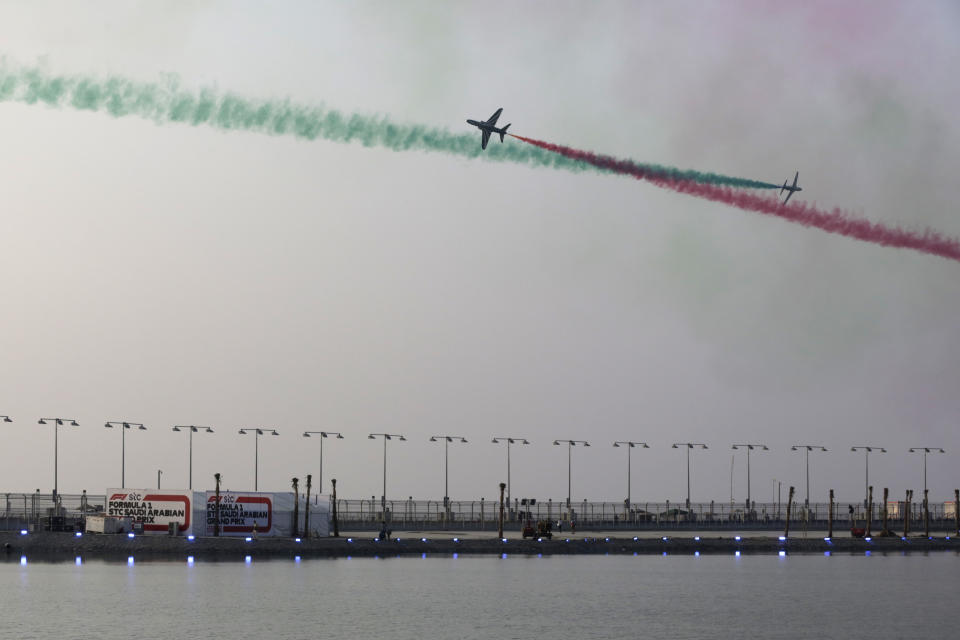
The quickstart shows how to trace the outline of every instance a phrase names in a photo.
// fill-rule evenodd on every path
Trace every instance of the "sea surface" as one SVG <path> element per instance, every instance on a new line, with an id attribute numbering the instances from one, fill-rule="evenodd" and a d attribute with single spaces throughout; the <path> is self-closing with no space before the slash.
<path id="1" fill-rule="evenodd" d="M 16 558 L 0 565 L 0 639 L 90 638 L 100 640 L 210 638 L 292 639 L 311 638 L 377 639 L 452 638 L 575 640 L 600 638 L 856 638 L 956 637 L 958 594 L 960 590 L 960 553 L 947 552 L 903 555 L 597 556 L 536 557 L 526 556 L 256 560 L 245 562 L 103 562 L 45 563 Z"/>

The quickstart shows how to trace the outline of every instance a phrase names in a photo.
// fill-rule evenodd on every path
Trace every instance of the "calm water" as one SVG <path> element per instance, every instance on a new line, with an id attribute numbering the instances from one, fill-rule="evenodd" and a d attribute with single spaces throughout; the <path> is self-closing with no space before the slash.
<path id="1" fill-rule="evenodd" d="M 187 562 L 47 564 L 33 562 L 0 564 L 0 638 L 93 638 L 105 640 L 137 638 L 366 638 L 504 638 L 581 640 L 591 638 L 852 638 L 955 637 L 960 557 L 952 552 L 925 555 L 821 556 L 734 556 L 450 557 L 268 561 L 240 563 Z"/>

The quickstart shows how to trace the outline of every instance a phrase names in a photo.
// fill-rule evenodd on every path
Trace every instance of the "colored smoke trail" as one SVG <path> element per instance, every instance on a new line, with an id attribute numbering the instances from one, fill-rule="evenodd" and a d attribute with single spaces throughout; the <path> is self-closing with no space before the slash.
<path id="1" fill-rule="evenodd" d="M 118 76 L 102 79 L 94 77 L 54 75 L 39 67 L 20 68 L 0 59 L 0 102 L 11 101 L 98 112 L 115 117 L 134 116 L 152 120 L 158 124 L 179 123 L 231 131 L 242 131 L 312 140 L 321 139 L 345 143 L 353 142 L 400 151 L 434 151 L 465 157 L 576 171 L 603 168 L 531 146 L 508 144 L 491 144 L 486 151 L 481 150 L 478 131 L 455 134 L 441 128 L 395 123 L 383 116 L 351 114 L 318 106 L 296 104 L 286 100 L 252 99 L 208 89 L 193 91 L 183 89 L 175 77 L 168 77 L 164 83 L 145 83 Z M 722 175 L 648 164 L 635 164 L 649 171 L 675 179 L 749 188 L 778 188 L 778 185 Z"/>
<path id="2" fill-rule="evenodd" d="M 777 196 L 762 196 L 724 186 L 692 182 L 653 172 L 630 161 L 514 135 L 517 138 L 537 147 L 554 152 L 570 159 L 584 162 L 605 170 L 632 176 L 671 190 L 730 205 L 745 210 L 774 216 L 796 223 L 883 246 L 911 249 L 960 262 L 960 239 L 950 237 L 928 228 L 920 232 L 894 228 L 857 216 L 838 208 L 823 210 L 805 202 L 794 200 L 784 206 Z"/>

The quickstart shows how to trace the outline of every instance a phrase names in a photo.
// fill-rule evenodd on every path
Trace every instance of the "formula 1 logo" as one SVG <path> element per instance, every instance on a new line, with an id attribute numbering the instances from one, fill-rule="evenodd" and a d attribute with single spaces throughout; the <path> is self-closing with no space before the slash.
<path id="1" fill-rule="evenodd" d="M 110 501 L 123 500 L 135 501 L 138 502 L 143 500 L 142 495 L 134 492 L 126 494 L 124 493 L 115 493 L 111 495 L 109 499 Z"/>

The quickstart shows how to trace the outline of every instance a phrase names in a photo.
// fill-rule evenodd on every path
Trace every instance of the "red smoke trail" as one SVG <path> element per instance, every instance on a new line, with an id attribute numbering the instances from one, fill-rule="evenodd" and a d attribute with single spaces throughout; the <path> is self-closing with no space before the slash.
<path id="1" fill-rule="evenodd" d="M 911 249 L 960 262 L 960 240 L 942 234 L 929 228 L 920 232 L 888 227 L 854 215 L 838 208 L 827 211 L 801 201 L 794 201 L 784 206 L 777 197 L 761 196 L 742 190 L 688 181 L 670 179 L 647 170 L 628 161 L 515 135 L 507 134 L 526 142 L 572 159 L 588 163 L 602 169 L 635 177 L 674 191 L 730 205 L 745 210 L 774 216 L 796 223 L 883 246 Z"/>

